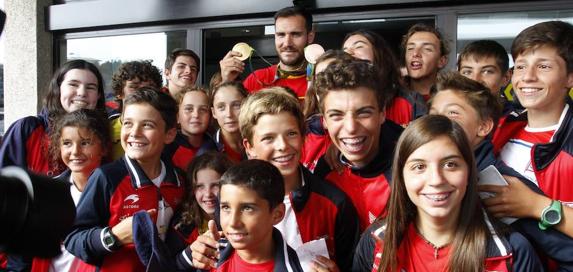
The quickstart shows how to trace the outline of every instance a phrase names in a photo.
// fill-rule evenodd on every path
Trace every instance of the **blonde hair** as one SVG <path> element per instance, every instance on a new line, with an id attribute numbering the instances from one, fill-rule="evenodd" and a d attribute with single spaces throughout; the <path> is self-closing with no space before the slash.
<path id="1" fill-rule="evenodd" d="M 261 116 L 268 114 L 274 115 L 286 112 L 291 114 L 296 118 L 301 134 L 304 135 L 304 122 L 302 110 L 296 96 L 291 90 L 289 93 L 288 89 L 281 87 L 270 87 L 262 90 L 247 97 L 242 105 L 239 116 L 240 131 L 243 138 L 248 140 L 252 145 L 253 128 L 258 122 Z"/>

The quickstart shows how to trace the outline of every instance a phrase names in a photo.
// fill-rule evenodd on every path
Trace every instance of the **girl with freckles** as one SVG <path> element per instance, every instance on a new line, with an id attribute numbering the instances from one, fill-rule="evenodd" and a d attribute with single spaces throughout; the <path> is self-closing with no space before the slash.
<path id="1" fill-rule="evenodd" d="M 387 216 L 376 220 L 363 234 L 356 250 L 352 271 L 542 271 L 543 269 L 529 242 L 518 233 L 498 230 L 498 223 L 490 219 L 481 204 L 477 191 L 477 173 L 472 150 L 464 131 L 458 124 L 443 116 L 429 115 L 414 121 L 401 135 L 395 152 L 391 194 L 387 209 Z"/>

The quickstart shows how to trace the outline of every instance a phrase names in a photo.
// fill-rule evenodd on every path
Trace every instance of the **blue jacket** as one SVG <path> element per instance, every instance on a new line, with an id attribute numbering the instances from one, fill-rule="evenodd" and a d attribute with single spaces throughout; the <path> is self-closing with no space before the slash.
<path id="1" fill-rule="evenodd" d="M 141 210 L 158 209 L 158 203 L 161 197 L 172 208 L 177 207 L 184 193 L 183 184 L 175 170 L 169 163 L 165 163 L 166 175 L 159 188 L 147 177 L 136 161 L 125 156 L 120 159 L 96 169 L 89 179 L 88 184 L 80 199 L 77 209 L 77 214 L 73 230 L 65 240 L 66 249 L 85 262 L 97 266 L 102 271 L 143 271 L 143 266 L 137 256 L 134 245 L 128 244 L 113 252 L 105 247 L 101 237 L 103 228 L 108 226 L 113 227 L 122 220 Z"/>

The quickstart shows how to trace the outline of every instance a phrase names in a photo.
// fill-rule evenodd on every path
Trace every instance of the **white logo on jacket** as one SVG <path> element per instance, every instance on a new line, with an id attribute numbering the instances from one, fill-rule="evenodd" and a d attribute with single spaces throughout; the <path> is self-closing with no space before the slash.
<path id="1" fill-rule="evenodd" d="M 130 194 L 132 195 L 128 195 L 124 200 L 124 202 L 129 201 L 127 200 L 131 200 L 131 203 L 129 204 L 134 204 L 139 201 L 139 196 L 136 194 Z"/>

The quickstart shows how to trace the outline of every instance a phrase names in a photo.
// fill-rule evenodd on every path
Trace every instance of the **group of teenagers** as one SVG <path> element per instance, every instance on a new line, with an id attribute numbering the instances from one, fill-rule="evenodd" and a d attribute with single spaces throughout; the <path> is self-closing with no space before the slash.
<path id="1" fill-rule="evenodd" d="M 511 71 L 504 47 L 488 39 L 468 44 L 458 56 L 458 71 L 440 71 L 447 63 L 448 48 L 441 34 L 432 26 L 415 24 L 404 37 L 402 48 L 406 76 L 401 75 L 399 62 L 385 40 L 373 31 L 361 30 L 347 34 L 341 50 L 328 50 L 311 65 L 304 60 L 304 47 L 313 42 L 312 15 L 300 7 L 287 7 L 275 13 L 275 44 L 280 63 L 250 73 L 244 80 L 238 81 L 245 69 L 240 52 L 230 51 L 220 62 L 220 70 L 207 88 L 193 86 L 199 72 L 199 57 L 189 49 L 175 49 L 167 58 L 164 71 L 169 83 L 164 88 L 159 70 L 148 61 L 134 61 L 122 64 L 111 79 L 115 100 L 106 102 L 102 76 L 94 64 L 76 59 L 63 64 L 52 77 L 41 114 L 19 120 L 9 127 L 0 146 L 1 166 L 16 165 L 69 184 L 77 211 L 74 226 L 62 244 L 62 253 L 54 258 L 7 255 L 0 257 L 6 271 L 462 271 L 573 271 L 573 116 L 572 102 L 567 93 L 573 85 L 573 25 L 559 21 L 541 22 L 520 32 L 510 48 L 515 65 Z M 494 167 L 507 185 L 478 184 L 478 175 Z M 500 90 L 511 80 L 515 101 L 509 101 Z"/>

